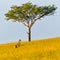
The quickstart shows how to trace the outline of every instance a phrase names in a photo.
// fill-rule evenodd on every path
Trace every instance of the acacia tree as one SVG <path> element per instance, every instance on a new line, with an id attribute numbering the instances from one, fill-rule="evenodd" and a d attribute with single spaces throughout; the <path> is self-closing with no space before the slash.
<path id="1" fill-rule="evenodd" d="M 21 5 L 23 6 L 13 6 L 12 5 L 11 10 L 8 11 L 5 15 L 7 19 L 8 20 L 12 20 L 16 22 L 17 21 L 23 23 L 28 29 L 28 41 L 31 41 L 31 29 L 35 22 L 43 17 L 48 15 L 52 15 L 56 9 L 57 8 L 53 5 L 45 6 L 41 6 L 33 5 L 33 4 L 29 2 L 27 3 Z"/>

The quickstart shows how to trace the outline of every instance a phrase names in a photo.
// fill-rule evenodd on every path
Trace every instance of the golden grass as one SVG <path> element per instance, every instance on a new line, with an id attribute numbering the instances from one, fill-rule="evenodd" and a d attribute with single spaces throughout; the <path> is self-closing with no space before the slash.
<path id="1" fill-rule="evenodd" d="M 21 42 L 21 46 L 18 48 L 16 48 L 14 47 L 16 43 L 0 44 L 0 60 L 60 60 L 60 38 L 51 38 L 53 39 L 39 40 L 38 40 L 30 42 Z"/>

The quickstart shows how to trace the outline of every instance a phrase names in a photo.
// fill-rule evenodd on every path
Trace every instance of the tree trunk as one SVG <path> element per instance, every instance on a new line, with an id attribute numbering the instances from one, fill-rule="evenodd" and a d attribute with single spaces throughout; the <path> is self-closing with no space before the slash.
<path id="1" fill-rule="evenodd" d="M 31 28 L 28 28 L 28 40 L 30 43 L 31 39 Z"/>

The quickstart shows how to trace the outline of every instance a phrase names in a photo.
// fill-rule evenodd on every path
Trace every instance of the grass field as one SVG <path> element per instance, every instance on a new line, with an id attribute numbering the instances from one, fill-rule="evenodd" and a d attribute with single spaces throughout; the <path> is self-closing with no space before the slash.
<path id="1" fill-rule="evenodd" d="M 18 48 L 13 47 L 17 44 L 15 43 L 1 44 L 0 45 L 0 60 L 60 60 L 60 38 L 53 38 L 49 39 L 41 40 L 37 40 L 30 42 L 21 42 L 21 46 Z"/>

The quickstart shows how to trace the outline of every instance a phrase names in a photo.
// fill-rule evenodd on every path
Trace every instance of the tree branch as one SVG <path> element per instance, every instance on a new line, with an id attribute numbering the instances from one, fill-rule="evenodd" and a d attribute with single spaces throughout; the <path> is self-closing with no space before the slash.
<path id="1" fill-rule="evenodd" d="M 41 15 L 36 19 L 33 20 L 33 22 L 31 22 L 31 28 L 35 22 L 39 19 L 45 15 L 44 13 L 43 15 Z"/>
<path id="2" fill-rule="evenodd" d="M 27 28 L 28 26 L 25 22 L 22 22 Z"/>

